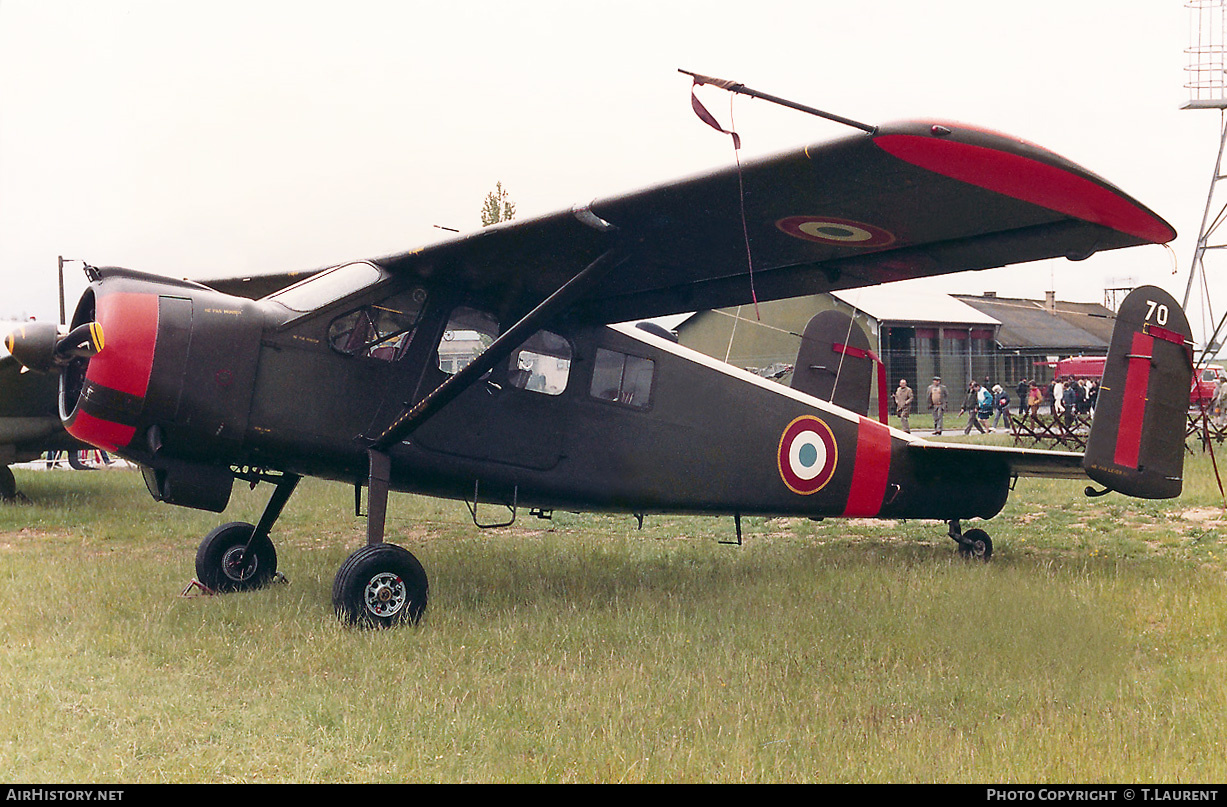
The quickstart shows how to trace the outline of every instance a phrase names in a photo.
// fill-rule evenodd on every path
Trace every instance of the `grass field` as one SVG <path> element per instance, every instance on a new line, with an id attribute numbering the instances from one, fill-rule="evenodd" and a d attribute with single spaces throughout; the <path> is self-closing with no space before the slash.
<path id="1" fill-rule="evenodd" d="M 329 592 L 335 571 L 365 535 L 348 487 L 307 480 L 274 532 L 285 583 L 247 595 L 183 597 L 199 539 L 221 520 L 256 520 L 271 488 L 238 486 L 225 517 L 155 504 L 134 471 L 17 471 L 30 504 L 0 508 L 0 771 L 9 782 L 836 782 L 1083 782 L 1213 783 L 1227 780 L 1227 552 L 1223 539 L 1223 504 L 1209 457 L 1190 454 L 1185 496 L 1162 503 L 1083 496 L 1081 483 L 1021 480 L 1004 513 L 987 524 L 996 549 L 991 564 L 961 561 L 940 523 L 747 518 L 744 546 L 732 546 L 732 519 L 649 517 L 640 532 L 632 518 L 557 513 L 549 523 L 523 516 L 510 528 L 479 532 L 462 504 L 394 495 L 388 534 L 419 556 L 431 577 L 431 605 L 421 626 L 385 631 L 346 630 L 333 617 Z"/>

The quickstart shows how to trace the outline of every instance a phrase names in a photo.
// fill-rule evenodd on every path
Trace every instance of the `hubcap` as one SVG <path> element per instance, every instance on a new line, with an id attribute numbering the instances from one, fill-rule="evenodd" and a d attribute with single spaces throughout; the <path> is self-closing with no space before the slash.
<path id="1" fill-rule="evenodd" d="M 244 546 L 238 545 L 227 550 L 223 556 L 222 563 L 222 569 L 227 578 L 237 582 L 242 582 L 251 578 L 256 572 L 258 565 L 258 559 L 254 552 L 249 560 Z"/>
<path id="2" fill-rule="evenodd" d="M 403 608 L 408 600 L 407 589 L 403 580 L 397 575 L 387 572 L 383 572 L 372 577 L 368 582 L 364 591 L 364 602 L 367 610 L 375 616 L 385 618 L 393 616 Z"/>

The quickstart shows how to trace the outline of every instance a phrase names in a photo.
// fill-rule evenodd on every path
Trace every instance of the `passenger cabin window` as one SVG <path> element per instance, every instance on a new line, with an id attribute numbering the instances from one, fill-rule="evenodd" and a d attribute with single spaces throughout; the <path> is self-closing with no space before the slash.
<path id="1" fill-rule="evenodd" d="M 655 364 L 652 360 L 599 348 L 596 355 L 590 393 L 596 399 L 624 404 L 638 408 L 646 408 L 649 404 Z"/>
<path id="2" fill-rule="evenodd" d="M 426 292 L 420 288 L 413 288 L 350 312 L 333 320 L 329 328 L 328 337 L 331 348 L 346 355 L 363 356 L 388 361 L 399 360 L 404 354 L 418 325 L 426 298 Z"/>
<path id="3" fill-rule="evenodd" d="M 461 306 L 453 311 L 438 348 L 439 360 L 439 369 L 450 375 L 454 375 L 483 353 L 494 341 L 499 332 L 499 323 L 491 314 L 475 309 Z"/>
<path id="4" fill-rule="evenodd" d="M 559 395 L 565 390 L 569 376 L 572 354 L 570 343 L 565 338 L 548 331 L 539 331 L 512 354 L 508 369 L 508 381 L 511 386 L 548 395 Z"/>

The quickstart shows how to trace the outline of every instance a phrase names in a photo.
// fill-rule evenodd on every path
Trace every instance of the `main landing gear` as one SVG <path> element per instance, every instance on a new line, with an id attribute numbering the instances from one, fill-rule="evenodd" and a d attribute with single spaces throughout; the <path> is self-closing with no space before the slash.
<path id="1" fill-rule="evenodd" d="M 343 623 L 359 627 L 388 627 L 406 623 L 417 624 L 427 606 L 428 582 L 424 569 L 412 554 L 400 547 L 377 540 L 355 551 L 343 563 L 334 580 L 332 596 L 335 611 Z M 208 589 L 217 592 L 236 592 L 256 589 L 272 581 L 276 573 L 277 555 L 269 533 L 301 478 L 292 474 L 273 475 L 254 473 L 240 478 L 275 482 L 276 488 L 256 526 L 241 521 L 224 524 L 210 532 L 199 546 L 196 558 L 197 580 Z"/>
<path id="2" fill-rule="evenodd" d="M 975 528 L 962 532 L 959 519 L 951 519 L 949 523 L 949 535 L 958 545 L 958 551 L 962 557 L 988 561 L 991 557 L 993 549 L 991 537 L 983 529 Z"/>

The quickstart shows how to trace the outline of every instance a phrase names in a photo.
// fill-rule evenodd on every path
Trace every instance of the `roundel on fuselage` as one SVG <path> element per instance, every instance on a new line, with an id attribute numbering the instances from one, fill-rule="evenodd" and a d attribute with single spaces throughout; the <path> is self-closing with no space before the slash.
<path id="1" fill-rule="evenodd" d="M 804 415 L 793 420 L 785 429 L 780 440 L 777 458 L 781 479 L 790 490 L 801 495 L 809 495 L 821 490 L 832 478 L 837 462 L 837 445 L 832 431 L 824 421 L 812 415 Z"/>

